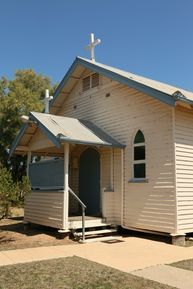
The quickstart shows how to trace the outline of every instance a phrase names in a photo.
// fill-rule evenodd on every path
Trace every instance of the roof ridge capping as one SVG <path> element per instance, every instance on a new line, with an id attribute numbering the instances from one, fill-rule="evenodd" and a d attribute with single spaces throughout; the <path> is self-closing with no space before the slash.
<path id="1" fill-rule="evenodd" d="M 174 106 L 176 105 L 176 101 L 182 101 L 187 103 L 193 105 L 193 92 L 188 91 L 168 84 L 140 76 L 123 70 L 94 61 L 84 58 L 77 56 L 71 66 L 62 80 L 55 91 L 53 99 L 50 103 L 50 108 L 51 108 L 61 91 L 65 86 L 69 80 L 71 76 L 79 65 L 105 76 L 130 87 L 140 91 L 169 105 Z"/>
<path id="2" fill-rule="evenodd" d="M 85 61 L 87 61 L 94 64 L 101 65 L 105 67 L 115 69 L 115 70 L 129 75 L 126 77 L 129 77 L 130 74 L 130 78 L 135 77 L 137 77 L 143 80 L 147 80 L 153 82 L 175 89 L 179 91 L 188 92 L 186 93 L 191 93 L 193 97 L 193 92 L 170 84 L 157 80 L 147 77 L 142 76 L 138 74 L 118 68 L 97 62 L 96 61 L 94 62 L 91 60 L 78 56 L 75 58 Z"/>

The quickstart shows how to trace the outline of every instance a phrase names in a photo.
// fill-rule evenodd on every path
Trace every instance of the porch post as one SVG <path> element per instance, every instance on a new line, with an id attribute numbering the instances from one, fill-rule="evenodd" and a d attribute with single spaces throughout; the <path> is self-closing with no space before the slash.
<path id="1" fill-rule="evenodd" d="M 29 165 L 31 161 L 31 151 L 28 151 L 27 158 L 27 163 L 26 172 L 28 178 L 29 176 Z"/>
<path id="2" fill-rule="evenodd" d="M 63 204 L 63 230 L 67 231 L 68 229 L 68 223 L 69 205 L 69 170 L 69 143 L 65 143 L 64 146 L 64 187 Z"/>

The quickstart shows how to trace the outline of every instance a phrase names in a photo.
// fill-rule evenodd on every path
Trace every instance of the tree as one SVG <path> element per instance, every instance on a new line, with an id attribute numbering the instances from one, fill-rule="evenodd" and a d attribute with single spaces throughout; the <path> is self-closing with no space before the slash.
<path id="1" fill-rule="evenodd" d="M 17 186 L 18 185 L 14 186 L 14 185 L 11 174 L 5 167 L 1 167 L 0 165 L 0 219 L 8 216 L 9 214 L 11 205 L 14 200 L 15 196 L 15 189 Z"/>
<path id="2" fill-rule="evenodd" d="M 21 115 L 28 115 L 30 111 L 39 111 L 39 112 L 43 110 L 43 104 L 42 100 L 44 99 L 45 89 L 50 89 L 50 93 L 53 93 L 53 89 L 55 88 L 52 84 L 49 78 L 41 75 L 36 74 L 33 70 L 30 69 L 26 70 L 19 70 L 15 73 L 15 77 L 12 81 L 4 77 L 0 79 L 0 163 L 4 166 L 8 168 L 10 165 L 13 169 L 13 176 L 15 180 L 20 179 L 24 172 L 24 166 L 20 165 L 25 163 L 25 159 L 21 156 L 15 156 L 12 160 L 11 164 L 8 164 L 8 150 L 15 137 L 19 130 L 22 124 L 20 119 Z"/>
<path id="3" fill-rule="evenodd" d="M 24 202 L 24 196 L 30 192 L 30 185 L 28 177 L 24 176 L 21 179 L 21 181 L 14 182 L 11 173 L 7 168 L 3 167 L 0 164 L 0 220 L 9 216 L 11 212 L 10 208 L 13 206 L 17 206 L 18 207 L 23 206 Z"/>

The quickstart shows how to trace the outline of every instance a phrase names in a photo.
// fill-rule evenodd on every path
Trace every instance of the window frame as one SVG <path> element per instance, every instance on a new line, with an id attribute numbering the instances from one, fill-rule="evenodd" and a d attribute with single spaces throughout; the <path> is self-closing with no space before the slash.
<path id="1" fill-rule="evenodd" d="M 142 130 L 140 129 L 138 129 L 135 133 L 133 138 L 132 147 L 132 180 L 129 181 L 131 182 L 147 182 L 146 161 L 146 143 L 144 134 Z M 135 164 L 145 164 L 145 177 L 141 178 L 139 176 L 139 178 L 135 176 L 135 172 L 134 168 Z M 145 159 L 135 160 L 135 148 L 138 147 L 142 147 L 143 145 L 145 152 Z M 143 134 L 144 140 L 144 142 L 136 143 L 135 144 L 135 139 L 137 134 L 139 131 Z"/>
<path id="2" fill-rule="evenodd" d="M 83 93 L 89 90 L 90 90 L 91 84 L 91 79 L 90 75 L 83 77 L 82 82 L 82 91 Z M 86 80 L 88 80 L 88 85 L 89 86 L 84 85 L 86 84 Z M 85 90 L 85 86 L 88 88 L 86 89 Z"/>
<path id="3" fill-rule="evenodd" d="M 100 74 L 96 72 L 92 73 L 88 75 L 83 77 L 82 80 L 82 92 L 84 93 L 90 90 L 91 89 L 92 89 L 96 88 L 100 86 Z M 83 84 L 85 79 L 89 79 L 89 85 L 88 89 L 84 89 L 84 84 Z M 95 75 L 98 75 L 98 81 L 97 85 L 94 85 L 94 79 Z"/>
<path id="4" fill-rule="evenodd" d="M 99 73 L 95 72 L 96 73 L 92 73 L 90 76 L 90 88 L 95 88 L 99 86 L 100 84 L 100 77 Z M 96 81 L 96 85 L 95 83 Z"/>

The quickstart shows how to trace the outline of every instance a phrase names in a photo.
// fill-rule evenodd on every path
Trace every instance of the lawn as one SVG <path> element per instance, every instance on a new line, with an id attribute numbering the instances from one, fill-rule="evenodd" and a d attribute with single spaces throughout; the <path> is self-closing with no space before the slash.
<path id="1" fill-rule="evenodd" d="M 185 260 L 170 264 L 172 266 L 183 269 L 193 271 L 193 259 L 187 259 L 189 260 Z"/>
<path id="2" fill-rule="evenodd" d="M 39 288 L 48 289 L 119 289 L 172 289 L 172 287 L 148 280 L 113 269 L 109 267 L 74 256 L 75 257 L 70 257 L 45 261 L 36 262 L 0 267 L 0 289 L 41 289 Z"/>

